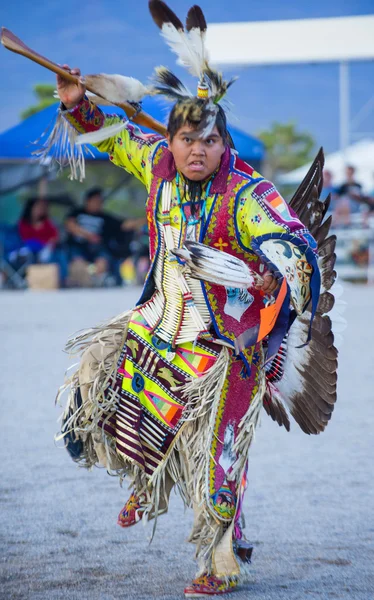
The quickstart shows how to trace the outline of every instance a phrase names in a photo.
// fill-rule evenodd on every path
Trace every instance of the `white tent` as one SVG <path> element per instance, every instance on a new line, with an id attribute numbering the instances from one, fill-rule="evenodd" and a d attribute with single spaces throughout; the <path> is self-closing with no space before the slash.
<path id="1" fill-rule="evenodd" d="M 325 158 L 325 169 L 331 171 L 333 178 L 333 185 L 339 185 L 345 181 L 345 168 L 348 164 L 356 168 L 355 179 L 364 186 L 364 190 L 368 193 L 374 189 L 374 140 L 370 139 L 365 139 L 347 147 L 344 152 L 340 151 L 329 154 Z M 300 183 L 307 172 L 311 163 L 309 163 L 297 169 L 278 177 L 277 182 L 281 184 L 285 184 L 296 185 Z"/>
<path id="2" fill-rule="evenodd" d="M 363 60 L 372 59 L 374 55 L 374 15 L 276 21 L 219 23 L 209 24 L 207 32 L 207 48 L 212 62 L 221 65 L 255 65 Z"/>
<path id="3" fill-rule="evenodd" d="M 218 23 L 210 24 L 207 31 L 207 47 L 211 62 L 222 66 L 243 65 L 249 66 L 305 63 L 309 64 L 339 61 L 339 109 L 340 131 L 340 148 L 344 149 L 349 145 L 351 125 L 349 69 L 350 61 L 374 60 L 374 14 L 353 16 L 275 21 Z M 361 109 L 365 113 L 368 107 L 372 105 L 373 98 Z M 356 126 L 360 120 L 356 115 Z"/>

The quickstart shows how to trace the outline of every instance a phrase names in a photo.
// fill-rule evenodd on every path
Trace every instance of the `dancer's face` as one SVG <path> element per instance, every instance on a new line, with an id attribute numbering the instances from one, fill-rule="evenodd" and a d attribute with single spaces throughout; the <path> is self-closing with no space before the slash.
<path id="1" fill-rule="evenodd" d="M 198 138 L 196 129 L 187 124 L 179 129 L 172 140 L 167 136 L 169 148 L 173 155 L 177 169 L 186 177 L 191 180 L 198 181 L 206 179 L 216 170 L 220 163 L 222 155 L 225 150 L 225 145 L 216 125 L 208 137 L 204 139 Z"/>

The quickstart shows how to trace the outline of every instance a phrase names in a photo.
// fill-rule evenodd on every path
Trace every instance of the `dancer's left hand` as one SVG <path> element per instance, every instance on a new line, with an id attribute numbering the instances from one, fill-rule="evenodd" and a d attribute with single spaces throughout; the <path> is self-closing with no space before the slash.
<path id="1" fill-rule="evenodd" d="M 265 273 L 260 276 L 263 278 L 263 284 L 259 284 L 255 285 L 256 289 L 260 290 L 267 294 L 271 294 L 276 290 L 278 286 L 278 282 L 274 276 L 271 271 L 266 271 Z"/>

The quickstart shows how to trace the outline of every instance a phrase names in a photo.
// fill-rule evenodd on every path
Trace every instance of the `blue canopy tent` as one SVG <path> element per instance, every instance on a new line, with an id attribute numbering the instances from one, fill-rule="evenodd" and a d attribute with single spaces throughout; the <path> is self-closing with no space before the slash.
<path id="1" fill-rule="evenodd" d="M 14 162 L 34 160 L 32 153 L 38 146 L 33 144 L 42 134 L 55 117 L 58 104 L 50 106 L 35 114 L 13 127 L 0 134 L 0 162 L 14 163 Z M 234 127 L 230 127 L 231 134 L 240 157 L 257 168 L 264 157 L 264 147 L 261 141 Z M 154 97 L 149 97 L 144 100 L 143 105 L 144 110 L 161 122 L 165 122 L 168 111 L 171 105 Z M 122 110 L 115 107 L 101 106 L 104 113 L 124 115 Z M 100 153 L 93 147 L 94 159 L 106 160 L 108 155 Z"/>

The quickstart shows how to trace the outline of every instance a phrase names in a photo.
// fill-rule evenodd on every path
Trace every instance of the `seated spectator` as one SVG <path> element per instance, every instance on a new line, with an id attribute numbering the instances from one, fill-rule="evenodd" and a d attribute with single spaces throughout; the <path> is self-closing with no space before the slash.
<path id="1" fill-rule="evenodd" d="M 149 252 L 149 235 L 147 225 L 144 225 L 134 236 L 130 246 L 135 268 L 136 272 L 136 281 L 137 285 L 143 285 L 150 265 Z"/>
<path id="2" fill-rule="evenodd" d="M 86 193 L 84 207 L 73 210 L 68 216 L 66 222 L 66 229 L 68 233 L 67 244 L 72 265 L 72 271 L 78 273 L 81 269 L 81 273 L 86 275 L 84 285 L 89 284 L 88 277 L 94 285 L 102 285 L 110 269 L 111 260 L 118 257 L 116 251 L 120 232 L 130 232 L 145 223 L 145 218 L 135 219 L 128 219 L 121 221 L 109 214 L 103 210 L 104 199 L 101 188 L 94 188 Z M 87 275 L 87 265 L 95 265 L 91 276 Z"/>
<path id="3" fill-rule="evenodd" d="M 334 186 L 333 185 L 333 176 L 330 170 L 324 169 L 323 172 L 323 186 L 320 198 L 323 202 L 326 199 L 329 194 L 331 194 L 331 200 L 330 209 L 331 209 L 335 194 L 336 191 Z"/>
<path id="4" fill-rule="evenodd" d="M 346 168 L 346 181 L 336 190 L 337 200 L 334 215 L 334 225 L 339 225 L 346 226 L 351 224 L 351 215 L 362 212 L 362 200 L 363 196 L 362 191 L 362 185 L 355 180 L 355 167 L 348 165 Z"/>
<path id="5" fill-rule="evenodd" d="M 324 202 L 330 194 L 331 198 L 329 208 L 327 213 L 327 217 L 334 214 L 336 206 L 336 189 L 333 184 L 333 175 L 331 171 L 324 169 L 323 172 L 323 185 L 321 193 L 320 198 Z"/>
<path id="6" fill-rule="evenodd" d="M 57 228 L 49 218 L 48 213 L 48 207 L 46 201 L 36 198 L 30 198 L 27 202 L 18 225 L 19 233 L 22 240 L 31 251 L 37 253 L 48 248 L 52 251 L 56 245 L 59 238 L 59 234 Z"/>
<path id="7" fill-rule="evenodd" d="M 19 234 L 22 244 L 21 252 L 27 251 L 28 254 L 32 256 L 32 263 L 58 263 L 60 274 L 60 284 L 64 285 L 67 272 L 66 260 L 60 248 L 57 247 L 59 239 L 59 233 L 55 225 L 49 217 L 48 210 L 48 204 L 44 199 L 38 198 L 30 198 L 26 204 L 18 225 Z"/>
<path id="8" fill-rule="evenodd" d="M 369 211 L 372 216 L 374 212 L 374 188 L 372 188 L 367 196 L 364 197 L 364 200 L 368 207 L 369 207 Z M 374 178 L 374 172 L 373 174 L 373 180 Z"/>

